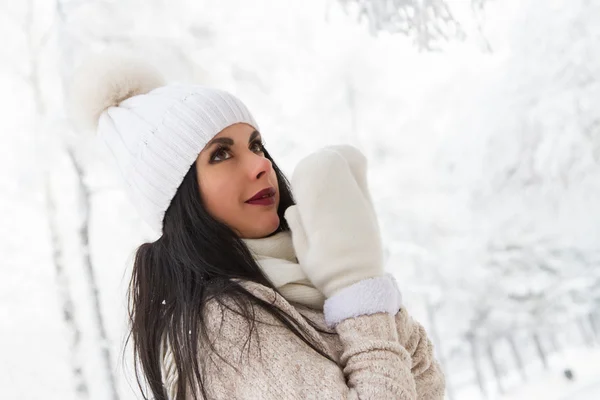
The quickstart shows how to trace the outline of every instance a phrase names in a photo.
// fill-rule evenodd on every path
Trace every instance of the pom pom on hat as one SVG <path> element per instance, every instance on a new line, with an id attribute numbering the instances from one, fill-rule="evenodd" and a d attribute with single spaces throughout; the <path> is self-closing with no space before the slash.
<path id="1" fill-rule="evenodd" d="M 84 129 L 93 128 L 97 138 L 104 142 L 114 157 L 122 176 L 126 191 L 143 218 L 157 232 L 162 232 L 165 213 L 189 169 L 207 143 L 222 130 L 234 124 L 244 123 L 258 129 L 258 125 L 242 101 L 228 92 L 195 84 L 167 84 L 151 63 L 111 50 L 109 54 L 105 53 L 88 58 L 74 75 L 69 92 L 69 111 L 78 128 Z"/>
<path id="2" fill-rule="evenodd" d="M 142 60 L 121 52 L 111 52 L 93 56 L 85 60 L 75 73 L 70 87 L 70 107 L 71 115 L 75 122 L 83 128 L 96 129 L 100 115 L 111 106 L 117 106 L 123 101 L 131 97 L 147 93 L 154 89 L 165 85 L 165 81 L 158 70 Z"/>

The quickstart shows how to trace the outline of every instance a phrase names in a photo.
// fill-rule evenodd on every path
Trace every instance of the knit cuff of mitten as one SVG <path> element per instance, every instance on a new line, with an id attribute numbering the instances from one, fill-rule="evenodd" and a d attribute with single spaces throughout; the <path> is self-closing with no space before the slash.
<path id="1" fill-rule="evenodd" d="M 346 319 L 363 315 L 367 315 L 384 312 L 394 315 L 398 312 L 402 304 L 402 297 L 395 278 L 391 274 L 387 274 L 382 276 L 362 280 L 341 290 L 326 300 L 323 309 L 325 321 L 330 328 L 334 327 L 339 323 Z"/>

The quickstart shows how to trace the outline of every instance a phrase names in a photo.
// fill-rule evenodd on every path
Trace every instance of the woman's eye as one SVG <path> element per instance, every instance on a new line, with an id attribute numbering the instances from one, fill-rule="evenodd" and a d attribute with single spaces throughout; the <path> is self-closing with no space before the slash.
<path id="1" fill-rule="evenodd" d="M 228 152 L 226 148 L 220 148 L 214 152 L 211 158 L 211 162 L 217 162 L 225 160 L 229 158 L 230 157 Z"/>
<path id="2" fill-rule="evenodd" d="M 257 152 L 264 152 L 264 146 L 262 142 L 258 141 L 257 141 L 253 143 L 251 147 L 252 149 L 253 150 Z"/>

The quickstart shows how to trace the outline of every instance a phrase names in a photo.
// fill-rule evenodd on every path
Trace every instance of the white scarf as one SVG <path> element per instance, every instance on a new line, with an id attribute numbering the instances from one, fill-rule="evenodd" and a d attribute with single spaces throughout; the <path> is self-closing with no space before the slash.
<path id="1" fill-rule="evenodd" d="M 291 236 L 291 232 L 281 232 L 269 237 L 258 239 L 243 239 L 259 265 L 268 278 L 288 301 L 302 304 L 312 308 L 322 310 L 325 299 L 324 295 L 317 289 L 312 284 L 305 274 L 297 260 Z"/>

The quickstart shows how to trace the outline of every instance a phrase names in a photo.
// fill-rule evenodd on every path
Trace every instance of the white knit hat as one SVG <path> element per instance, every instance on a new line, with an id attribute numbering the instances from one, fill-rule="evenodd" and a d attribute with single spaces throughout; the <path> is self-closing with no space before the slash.
<path id="1" fill-rule="evenodd" d="M 140 61 L 120 55 L 114 56 L 104 56 L 87 60 L 75 75 L 72 87 L 72 100 L 77 119 L 89 126 L 97 126 L 97 133 L 105 142 L 115 158 L 124 179 L 128 194 L 144 219 L 156 231 L 161 233 L 164 215 L 184 177 L 202 149 L 220 131 L 236 123 L 246 123 L 258 130 L 258 126 L 245 105 L 236 97 L 224 91 L 198 85 L 171 84 L 166 86 L 157 71 Z"/>

